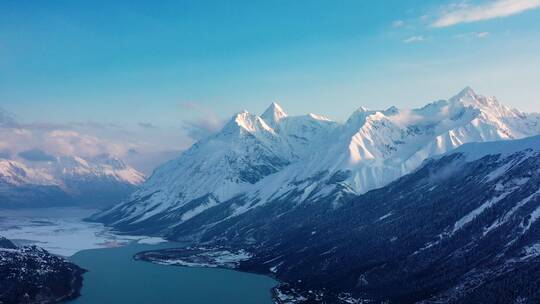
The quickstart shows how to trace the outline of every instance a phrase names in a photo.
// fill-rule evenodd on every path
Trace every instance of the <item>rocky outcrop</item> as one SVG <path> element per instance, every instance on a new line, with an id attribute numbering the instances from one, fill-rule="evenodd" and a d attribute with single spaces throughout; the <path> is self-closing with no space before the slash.
<path id="1" fill-rule="evenodd" d="M 82 286 L 82 274 L 86 271 L 61 257 L 55 256 L 40 248 L 35 246 L 18 247 L 6 238 L 0 237 L 0 303 L 4 304 L 27 303 L 55 303 L 78 297 Z"/>

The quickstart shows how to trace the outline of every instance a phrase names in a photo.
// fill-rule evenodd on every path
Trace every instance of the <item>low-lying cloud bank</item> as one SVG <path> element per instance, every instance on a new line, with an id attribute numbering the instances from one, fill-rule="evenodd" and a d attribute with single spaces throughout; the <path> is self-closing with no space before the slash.
<path id="1" fill-rule="evenodd" d="M 155 166 L 176 156 L 191 143 L 186 142 L 183 146 L 181 136 L 178 136 L 178 149 L 158 145 L 159 138 L 155 138 L 154 143 L 136 139 L 149 134 L 135 134 L 117 125 L 92 122 L 77 122 L 61 124 L 48 122 L 30 123 L 22 123 L 12 114 L 0 108 L 0 159 L 7 159 L 21 161 L 28 164 L 40 165 L 40 163 L 54 161 L 56 157 L 71 156 L 90 158 L 102 155 L 111 155 L 122 159 L 139 170 L 146 174 L 150 174 Z M 140 123 L 138 132 L 161 132 L 158 128 L 149 123 Z M 151 138 L 160 136 L 146 136 Z"/>

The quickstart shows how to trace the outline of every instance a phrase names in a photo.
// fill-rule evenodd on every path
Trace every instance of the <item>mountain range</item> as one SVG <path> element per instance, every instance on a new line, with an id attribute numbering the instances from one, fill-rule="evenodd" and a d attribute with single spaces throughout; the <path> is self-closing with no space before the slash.
<path id="1" fill-rule="evenodd" d="M 86 133 L 82 133 L 76 129 L 77 123 L 56 124 L 35 122 L 31 123 L 21 122 L 12 114 L 0 108 L 0 208 L 15 208 L 65 206 L 80 206 L 92 208 L 103 208 L 114 204 L 128 197 L 145 179 L 144 175 L 124 162 L 119 156 L 126 156 L 122 151 L 122 146 Z"/>
<path id="2" fill-rule="evenodd" d="M 127 232 L 159 234 L 175 238 L 199 239 L 214 227 L 234 222 L 259 207 L 270 204 L 283 206 L 284 212 L 310 204 L 331 200 L 331 209 L 337 209 L 351 198 L 381 187 L 415 170 L 428 158 L 443 154 L 469 142 L 480 142 L 515 139 L 540 134 L 540 115 L 523 113 L 505 106 L 495 98 L 478 95 L 469 87 L 447 100 L 436 101 L 418 109 L 406 110 L 393 107 L 383 110 L 358 109 L 343 123 L 335 122 L 323 116 L 312 114 L 291 117 L 275 102 L 261 116 L 244 111 L 237 114 L 218 133 L 199 141 L 177 158 L 157 168 L 148 180 L 126 201 L 103 213 L 96 215 L 92 219 L 107 223 Z"/>
<path id="3" fill-rule="evenodd" d="M 20 157 L 0 158 L 0 208 L 8 208 L 64 206 L 82 206 L 95 208 L 109 206 L 129 196 L 144 179 L 144 175 L 126 164 L 118 158 L 108 154 L 96 155 L 98 156 L 84 158 L 76 156 L 59 155 L 55 156 L 47 155 L 47 159 L 36 161 L 29 161 Z M 38 149 L 33 152 L 37 154 Z"/>
<path id="4" fill-rule="evenodd" d="M 292 197 L 264 205 L 232 219 L 226 220 L 207 228 L 193 248 L 145 251 L 134 258 L 169 265 L 206 265 L 231 268 L 273 276 L 281 282 L 273 291 L 275 302 L 280 304 L 313 303 L 539 303 L 540 297 L 540 135 L 525 139 L 466 144 L 448 153 L 428 159 L 417 169 L 385 186 L 348 199 L 335 209 L 333 198 L 296 206 Z M 236 261 L 233 265 L 223 265 L 224 261 Z"/>
<path id="5" fill-rule="evenodd" d="M 188 240 L 205 248 L 217 248 L 217 252 L 239 253 L 241 257 L 233 268 L 270 275 L 282 282 L 273 290 L 276 303 L 535 303 L 540 301 L 540 144 L 540 115 L 523 113 L 505 106 L 493 97 L 486 97 L 467 88 L 449 99 L 437 101 L 417 109 L 407 110 L 392 107 L 385 110 L 358 109 L 343 124 L 318 115 L 290 116 L 275 102 L 261 116 L 240 111 L 217 133 L 198 142 L 177 158 L 157 168 L 147 181 L 127 200 L 90 218 L 129 233 L 160 235 L 172 240 Z M 140 253 L 140 259 L 173 265 L 187 257 L 190 251 L 179 249 Z M 199 246 L 195 260 L 205 255 Z"/>

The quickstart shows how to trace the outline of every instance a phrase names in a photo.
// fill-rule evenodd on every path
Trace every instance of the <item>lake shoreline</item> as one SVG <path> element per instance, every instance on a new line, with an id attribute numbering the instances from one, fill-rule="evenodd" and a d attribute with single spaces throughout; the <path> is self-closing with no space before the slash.
<path id="1" fill-rule="evenodd" d="M 253 256 L 242 249 L 235 250 L 228 247 L 208 247 L 198 246 L 194 247 L 187 246 L 181 247 L 137 252 L 133 257 L 136 260 L 143 261 L 159 265 L 192 268 L 215 268 L 229 270 L 238 272 L 258 275 L 270 278 L 277 283 L 269 289 L 273 304 L 288 304 L 313 303 L 310 301 L 337 303 L 361 303 L 358 301 L 367 300 L 355 297 L 351 294 L 346 292 L 334 292 L 330 290 L 314 290 L 308 289 L 292 282 L 288 282 L 281 279 L 271 270 L 265 272 L 263 267 L 243 267 L 242 261 L 248 262 Z"/>
<path id="2" fill-rule="evenodd" d="M 173 248 L 147 251 L 143 251 L 138 253 L 132 257 L 136 260 L 161 265 L 191 268 L 215 268 L 251 274 L 258 275 L 270 278 L 278 283 L 269 290 L 272 301 L 275 304 L 284 304 L 283 295 L 283 291 L 279 288 L 289 285 L 288 283 L 281 280 L 274 274 L 271 272 L 265 272 L 247 269 L 239 267 L 240 264 L 233 265 L 213 262 L 208 259 L 201 263 L 200 259 L 193 260 L 193 252 L 186 254 L 186 251 L 193 251 L 193 247 L 179 247 Z M 197 247 L 197 253 L 208 253 L 223 252 L 224 248 L 220 247 L 210 247 L 212 248 Z M 169 256 L 170 259 L 159 257 L 160 254 L 172 251 L 178 253 L 185 253 L 181 256 Z M 287 295 L 289 300 L 291 300 L 292 295 Z"/>
<path id="3" fill-rule="evenodd" d="M 188 244 L 166 243 L 155 245 L 133 243 L 124 247 L 83 250 L 69 259 L 73 262 L 89 271 L 84 276 L 84 283 L 81 297 L 69 302 L 76 304 L 97 303 L 114 303 L 126 301 L 130 303 L 147 303 L 151 302 L 168 303 L 182 302 L 207 304 L 219 302 L 244 304 L 259 303 L 277 303 L 273 298 L 272 290 L 279 282 L 268 276 L 253 272 L 237 271 L 226 267 L 214 268 L 213 272 L 210 267 L 181 267 L 166 267 L 157 263 L 139 263 L 143 260 L 134 258 L 138 253 L 151 250 L 183 247 Z"/>
<path id="4" fill-rule="evenodd" d="M 87 270 L 65 259 L 36 246 L 27 246 L 19 247 L 6 238 L 0 237 L 0 303 L 56 303 L 73 299 L 79 297 L 83 284 L 83 275 Z"/>
<path id="5" fill-rule="evenodd" d="M 76 264 L 74 265 L 76 265 L 81 269 L 72 273 L 73 277 L 70 283 L 71 283 L 71 291 L 67 294 L 64 296 L 60 298 L 55 300 L 57 302 L 65 302 L 76 299 L 77 298 L 81 296 L 81 291 L 83 287 L 84 281 L 84 275 L 87 271 L 87 270 L 83 268 Z"/>

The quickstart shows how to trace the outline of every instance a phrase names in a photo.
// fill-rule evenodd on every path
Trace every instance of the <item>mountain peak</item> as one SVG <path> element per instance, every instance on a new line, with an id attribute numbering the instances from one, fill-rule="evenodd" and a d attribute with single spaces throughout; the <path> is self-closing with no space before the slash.
<path id="1" fill-rule="evenodd" d="M 282 119 L 288 116 L 287 114 L 279 104 L 275 102 L 273 102 L 265 111 L 261 116 L 266 122 L 272 125 L 273 125 L 278 122 Z"/>
<path id="2" fill-rule="evenodd" d="M 351 114 L 346 123 L 347 125 L 354 124 L 355 126 L 359 126 L 363 124 L 364 123 L 367 116 L 372 114 L 375 112 L 373 111 L 372 111 L 367 108 L 361 106 Z"/>
<path id="3" fill-rule="evenodd" d="M 504 115 L 508 116 L 515 116 L 519 111 L 510 109 L 502 104 L 494 97 L 488 97 L 478 94 L 470 87 L 467 87 L 459 93 L 451 98 L 449 102 L 458 103 L 478 109 L 484 112 L 489 112 L 496 116 L 500 116 L 504 111 Z"/>
<path id="4" fill-rule="evenodd" d="M 474 90 L 471 87 L 467 86 L 457 94 L 450 99 L 453 100 L 457 100 L 455 101 L 466 100 L 472 100 L 477 99 L 477 95 L 478 96 Z"/>
<path id="5" fill-rule="evenodd" d="M 386 115 L 394 115 L 398 113 L 399 113 L 399 109 L 395 106 L 392 106 L 388 108 L 384 111 L 385 116 Z"/>
<path id="6" fill-rule="evenodd" d="M 225 124 L 225 125 L 219 133 L 222 134 L 228 134 L 232 133 L 236 134 L 239 132 L 244 132 L 255 133 L 261 130 L 264 130 L 274 132 L 269 125 L 269 123 L 260 117 L 249 112 L 244 110 L 244 111 L 236 113 L 229 122 Z"/>

